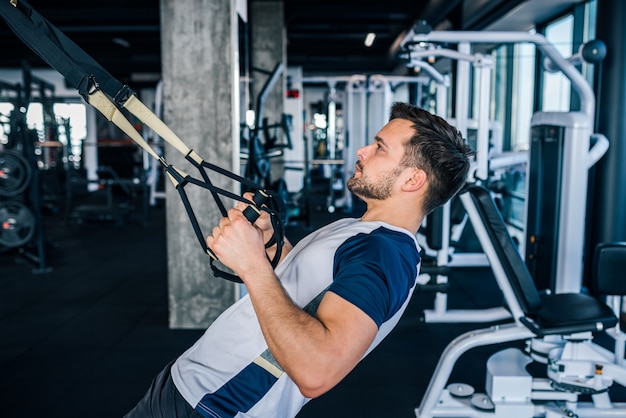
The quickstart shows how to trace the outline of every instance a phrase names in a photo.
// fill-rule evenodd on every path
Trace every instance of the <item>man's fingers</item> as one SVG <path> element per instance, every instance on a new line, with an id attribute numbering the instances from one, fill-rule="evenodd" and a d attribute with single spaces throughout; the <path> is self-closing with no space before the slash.
<path id="1" fill-rule="evenodd" d="M 249 203 L 241 201 L 237 201 L 236 205 L 235 206 L 238 210 L 242 211 L 246 209 L 249 205 Z M 251 192 L 246 192 L 241 196 L 245 199 L 246 199 L 251 202 L 254 202 L 253 197 L 254 199 L 254 194 Z"/>
<path id="2" fill-rule="evenodd" d="M 207 246 L 208 246 L 212 248 L 212 244 L 215 242 L 215 238 L 219 235 L 220 231 L 220 227 L 217 227 L 217 226 L 213 228 L 212 233 L 211 235 L 207 236 L 206 241 L 205 239 Z"/>

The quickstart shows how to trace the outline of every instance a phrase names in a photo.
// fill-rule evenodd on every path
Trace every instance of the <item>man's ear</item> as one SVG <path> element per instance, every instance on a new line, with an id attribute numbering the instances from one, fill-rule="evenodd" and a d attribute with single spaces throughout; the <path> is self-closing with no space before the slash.
<path id="1" fill-rule="evenodd" d="M 415 191 L 426 186 L 427 180 L 427 176 L 424 170 L 418 169 L 413 169 L 411 173 L 410 177 L 406 178 L 406 179 L 402 186 L 402 190 L 407 191 Z"/>

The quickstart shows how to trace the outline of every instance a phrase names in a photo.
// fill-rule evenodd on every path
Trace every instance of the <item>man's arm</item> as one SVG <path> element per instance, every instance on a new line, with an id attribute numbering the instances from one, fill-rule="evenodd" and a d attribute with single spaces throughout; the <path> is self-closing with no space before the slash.
<path id="1" fill-rule="evenodd" d="M 295 305 L 285 291 L 266 257 L 263 242 L 263 231 L 251 225 L 238 209 L 232 209 L 214 230 L 213 235 L 207 238 L 207 243 L 225 265 L 231 268 L 245 283 L 269 349 L 280 365 L 296 384 L 305 397 L 317 397 L 332 388 L 350 372 L 362 357 L 374 339 L 377 332 L 377 326 L 371 318 L 358 308 L 332 292 L 327 292 L 320 303 L 316 316 L 311 316 Z"/>
<path id="2" fill-rule="evenodd" d="M 303 395 L 313 398 L 321 395 L 333 387 L 351 371 L 363 356 L 376 335 L 377 327 L 373 320 L 358 308 L 332 292 L 327 292 L 323 298 L 314 317 L 295 306 L 273 274 L 263 274 L 262 278 L 258 276 L 251 279 L 243 278 L 249 293 L 270 351 L 284 370 L 298 386 Z"/>

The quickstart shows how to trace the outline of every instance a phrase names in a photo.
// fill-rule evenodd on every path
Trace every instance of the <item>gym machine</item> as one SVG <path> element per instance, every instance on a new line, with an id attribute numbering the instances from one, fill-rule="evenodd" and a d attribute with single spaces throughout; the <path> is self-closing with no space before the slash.
<path id="1" fill-rule="evenodd" d="M 127 222 L 135 221 L 147 225 L 149 221 L 149 213 L 150 199 L 155 200 L 156 186 L 159 176 L 158 167 L 150 166 L 146 153 L 122 132 L 97 114 L 93 113 L 94 136 L 81 142 L 82 155 L 80 168 L 68 168 L 67 200 L 65 222 L 69 225 L 80 225 L 92 222 L 103 222 L 121 225 Z M 149 174 L 155 177 L 149 179 Z"/>
<path id="2" fill-rule="evenodd" d="M 46 257 L 46 241 L 43 223 L 42 208 L 43 193 L 39 158 L 35 149 L 40 142 L 37 132 L 28 128 L 26 118 L 26 112 L 33 98 L 32 86 L 36 86 L 45 110 L 51 110 L 51 102 L 47 92 L 54 93 L 54 86 L 32 75 L 29 67 L 25 62 L 22 70 L 23 84 L 0 83 L 3 98 L 13 104 L 13 110 L 3 123 L 6 136 L 5 145 L 0 151 L 0 252 L 17 250 L 21 256 L 35 264 L 34 273 L 44 273 L 50 271 Z M 56 138 L 55 123 L 54 119 L 44 118 L 44 131 Z"/>
<path id="3" fill-rule="evenodd" d="M 32 167 L 21 152 L 13 149 L 18 141 L 16 134 L 17 130 L 17 115 L 16 105 L 22 101 L 22 86 L 18 84 L 11 84 L 0 80 L 0 89 L 3 101 L 9 101 L 14 103 L 14 108 L 11 115 L 2 115 L 3 134 L 5 134 L 3 141 L 4 145 L 0 150 L 0 250 L 4 252 L 14 248 L 18 248 L 28 243 L 35 234 L 35 218 L 33 212 L 21 201 L 21 196 L 30 185 L 32 174 Z"/>
<path id="4" fill-rule="evenodd" d="M 505 417 L 510 418 L 609 417 L 626 415 L 626 404 L 611 402 L 609 391 L 614 382 L 626 387 L 626 369 L 624 365 L 624 337 L 619 327 L 617 303 L 610 307 L 599 299 L 580 292 L 581 278 L 576 267 L 567 272 L 574 276 L 569 281 L 557 278 L 559 292 L 540 293 L 526 263 L 512 240 L 490 191 L 479 185 L 469 185 L 460 197 L 514 322 L 469 332 L 458 337 L 447 346 L 439 361 L 420 405 L 415 411 L 417 417 Z M 475 43 L 532 42 L 569 78 L 581 99 L 582 112 L 538 113 L 533 118 L 533 142 L 537 155 L 530 158 L 533 166 L 533 158 L 557 156 L 557 182 L 536 194 L 548 200 L 546 193 L 558 193 L 561 205 L 578 206 L 573 213 L 558 212 L 560 217 L 583 225 L 586 194 L 574 194 L 565 178 L 572 176 L 575 186 L 586 191 L 587 170 L 606 152 L 608 142 L 604 136 L 591 133 L 595 108 L 595 98 L 591 89 L 572 64 L 566 60 L 540 35 L 510 32 L 441 32 L 419 33 L 413 31 L 405 39 L 411 42 L 431 42 L 454 43 Z M 487 361 L 486 394 L 476 394 L 470 385 L 448 383 L 452 370 L 461 355 L 473 348 L 515 341 L 524 342 L 528 355 L 515 348 L 495 352 Z M 606 245 L 596 248 L 592 281 L 598 295 L 621 298 L 626 292 L 621 273 L 626 266 L 626 244 Z M 570 251 L 556 256 L 567 258 L 575 265 L 582 263 L 581 253 L 584 239 L 581 231 L 574 229 L 568 239 L 572 245 Z M 616 340 L 613 352 L 593 342 L 593 332 L 605 332 Z M 528 373 L 526 365 L 533 362 L 546 364 L 545 376 L 535 377 Z M 580 395 L 590 396 L 591 402 L 581 402 Z M 474 181 L 480 184 L 481 177 L 475 176 Z M 481 158 L 477 155 L 479 170 Z M 592 136 L 596 142 L 590 146 Z"/>
<path id="5" fill-rule="evenodd" d="M 511 238 L 489 191 L 481 186 L 472 185 L 460 196 L 513 318 L 513 322 L 468 332 L 454 339 L 443 352 L 416 413 L 419 418 L 444 417 L 517 418 L 616 417 L 626 415 L 626 404 L 611 401 L 609 392 L 614 383 L 626 387 L 626 372 L 623 347 L 612 352 L 593 342 L 593 333 L 605 331 L 619 333 L 619 322 L 614 311 L 601 300 L 581 293 L 540 294 L 517 248 Z M 626 244 L 605 245 L 597 250 L 593 281 L 599 294 L 623 296 L 626 289 L 621 273 L 626 266 Z M 448 382 L 453 369 L 462 355 L 473 348 L 519 341 L 519 346 L 498 351 L 489 358 L 486 368 L 485 393 L 477 393 L 472 386 L 462 383 Z M 531 375 L 526 368 L 532 362 L 545 365 L 545 374 Z M 582 402 L 588 396 L 591 402 Z"/>
<path id="6" fill-rule="evenodd" d="M 540 49 L 547 49 L 545 65 L 552 71 L 562 70 L 572 81 L 573 86 L 579 90 L 584 110 L 580 112 L 539 112 L 532 118 L 531 152 L 514 152 L 502 153 L 494 123 L 488 121 L 490 57 L 471 53 L 471 44 L 533 42 L 524 34 L 505 33 L 502 39 L 494 37 L 491 33 L 479 32 L 469 38 L 457 38 L 454 32 L 419 34 L 414 30 L 413 34 L 405 39 L 409 52 L 405 55 L 411 66 L 425 58 L 444 57 L 457 60 L 457 84 L 456 119 L 450 119 L 469 139 L 471 130 L 475 132 L 476 163 L 470 177 L 488 184 L 496 184 L 494 174 L 506 166 L 527 166 L 529 171 L 526 184 L 525 217 L 527 221 L 525 232 L 526 240 L 520 244 L 521 252 L 525 249 L 527 262 L 538 284 L 548 281 L 549 286 L 539 285 L 541 289 L 572 292 L 580 290 L 584 236 L 584 222 L 588 171 L 606 151 L 609 143 L 604 136 L 591 131 L 595 99 L 587 83 L 573 66 L 584 56 L 584 61 L 597 62 L 604 57 L 598 41 L 593 41 L 583 47 L 575 57 L 565 60 L 543 40 L 536 40 Z M 446 288 L 448 268 L 453 266 L 480 265 L 479 254 L 452 253 L 450 233 L 449 208 L 445 207 L 429 219 L 441 222 L 443 232 L 430 234 L 436 238 L 437 262 L 435 266 L 425 266 L 439 274 L 433 284 L 428 284 L 437 290 L 434 309 L 425 311 L 425 321 L 430 322 L 490 322 L 508 317 L 508 313 L 500 308 L 477 311 L 451 310 L 447 308 Z M 476 120 L 463 117 L 468 112 L 469 70 L 468 63 L 472 63 L 475 75 L 479 82 Z M 428 42 L 457 43 L 458 50 L 446 49 L 432 43 L 421 43 L 416 39 L 421 36 L 429 38 Z M 561 129 L 562 140 L 556 140 L 553 133 Z"/>
<path id="7" fill-rule="evenodd" d="M 345 178 L 344 173 L 349 152 L 346 148 L 349 144 L 347 123 L 349 123 L 352 88 L 360 82 L 354 76 L 316 76 L 302 78 L 302 83 L 305 88 L 304 97 L 307 101 L 311 111 L 309 116 L 310 138 L 305 133 L 305 151 L 304 194 L 307 195 L 313 186 L 313 172 L 318 171 L 325 184 L 326 198 L 324 210 L 332 213 L 341 208 L 350 209 L 350 203 L 344 199 Z"/>
<path id="8" fill-rule="evenodd" d="M 559 250 L 553 250 L 558 259 L 555 263 L 559 266 L 570 264 L 569 269 L 561 268 L 552 279 L 553 290 L 580 291 L 583 251 L 587 177 L 589 168 L 599 160 L 608 148 L 608 141 L 602 134 L 592 133 L 595 110 L 595 96 L 590 86 L 574 65 L 578 59 L 565 60 L 547 41 L 543 36 L 520 32 L 456 32 L 452 31 L 419 33 L 414 29 L 405 37 L 404 46 L 415 49 L 409 52 L 411 58 L 442 54 L 453 57 L 469 53 L 472 44 L 533 43 L 546 57 L 552 70 L 557 68 L 570 80 L 580 99 L 581 112 L 552 112 L 548 113 L 538 112 L 534 117 L 531 125 L 535 126 L 529 159 L 537 162 L 541 160 L 541 154 L 537 145 L 545 141 L 538 140 L 542 131 L 540 125 L 571 127 L 569 131 L 560 142 L 562 157 L 561 171 L 557 176 L 557 182 L 564 182 L 563 186 L 555 186 L 550 190 L 537 188 L 527 190 L 527 196 L 543 192 L 542 203 L 554 198 L 554 191 L 561 193 L 562 204 L 557 210 L 563 211 L 556 219 L 563 224 L 558 229 L 568 235 L 560 240 Z M 488 100 L 479 105 L 476 170 L 473 179 L 487 180 L 494 161 L 490 161 L 489 150 L 487 110 Z M 457 100 L 457 127 L 465 129 L 461 115 L 467 114 L 467 107 L 459 109 L 460 105 L 467 106 L 466 101 Z M 458 52 L 437 52 L 440 48 L 432 43 L 458 44 Z M 526 218 L 539 217 L 544 207 L 526 207 Z M 527 229 L 528 243 L 538 242 L 539 235 Z M 588 48 L 600 52 L 597 41 L 593 41 Z M 488 90 L 488 82 L 481 80 L 481 93 Z M 431 42 L 425 49 L 419 46 L 419 42 Z M 457 91 L 468 91 L 469 89 L 457 84 Z M 534 183 L 538 186 L 545 178 L 538 178 Z M 553 163 L 543 159 L 544 166 Z M 547 239 L 545 232 L 540 239 Z M 584 53 L 588 58 L 592 53 Z M 459 77 L 458 82 L 466 79 Z M 575 284 L 567 283 L 575 280 Z"/>
<path id="9" fill-rule="evenodd" d="M 271 180 L 271 160 L 282 156 L 285 149 L 292 149 L 290 132 L 292 128 L 290 115 L 282 114 L 280 123 L 270 124 L 264 114 L 265 102 L 269 94 L 283 73 L 283 63 L 278 63 L 270 73 L 256 101 L 256 120 L 252 126 L 245 124 L 241 126 L 241 156 L 245 163 L 244 176 L 256 183 L 278 192 L 287 203 L 287 189 L 283 179 Z M 278 128 L 285 138 L 284 142 L 279 142 Z"/>
<path id="10" fill-rule="evenodd" d="M 84 153 L 87 147 L 97 147 L 98 163 L 95 172 L 98 178 L 88 179 L 83 171 L 74 170 L 69 180 L 68 191 L 69 195 L 66 222 L 80 224 L 91 222 L 111 222 L 120 225 L 132 219 L 133 215 L 140 214 L 138 218 L 145 226 L 148 222 L 150 191 L 140 149 L 128 139 L 103 139 L 95 143 L 82 143 Z M 94 191 L 88 191 L 90 187 L 95 187 Z"/>

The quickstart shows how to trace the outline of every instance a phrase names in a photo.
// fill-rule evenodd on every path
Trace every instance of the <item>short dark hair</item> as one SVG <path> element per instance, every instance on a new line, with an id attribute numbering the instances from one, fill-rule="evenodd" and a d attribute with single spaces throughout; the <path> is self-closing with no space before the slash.
<path id="1" fill-rule="evenodd" d="M 414 167 L 425 171 L 428 179 L 428 187 L 423 204 L 423 213 L 428 214 L 451 199 L 464 186 L 470 166 L 470 158 L 474 153 L 464 140 L 460 132 L 442 118 L 416 106 L 406 103 L 397 102 L 392 105 L 389 120 L 398 119 L 403 119 L 411 121 L 416 132 L 405 145 L 405 155 L 401 163 L 403 167 Z"/>

